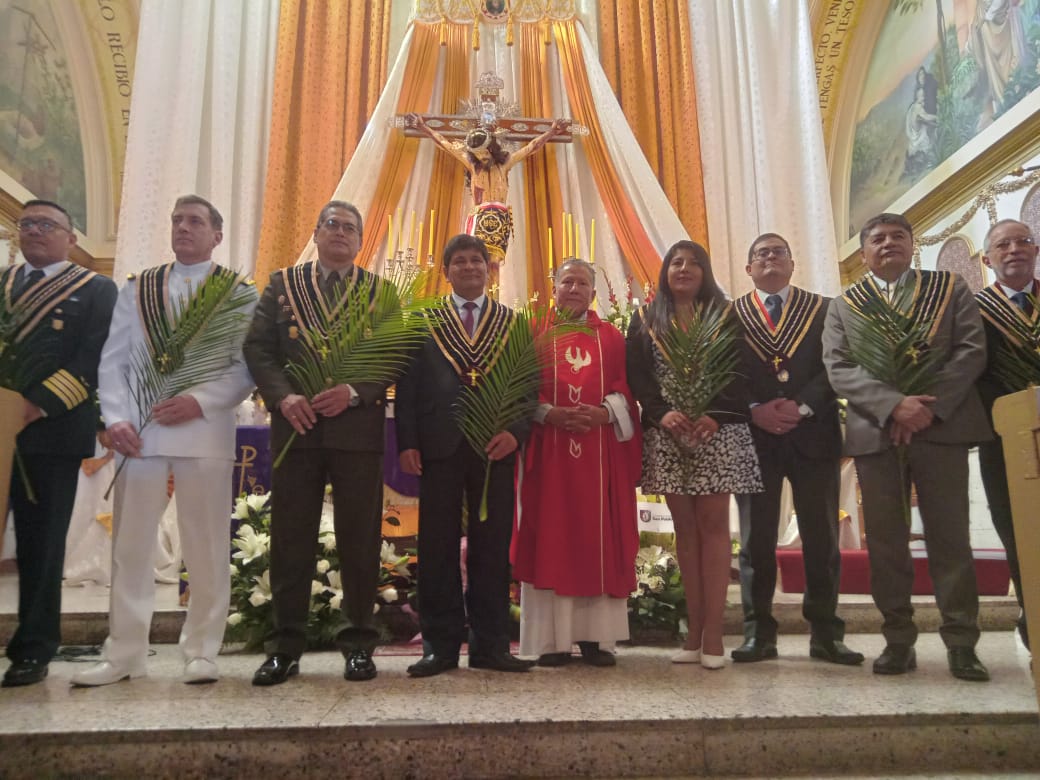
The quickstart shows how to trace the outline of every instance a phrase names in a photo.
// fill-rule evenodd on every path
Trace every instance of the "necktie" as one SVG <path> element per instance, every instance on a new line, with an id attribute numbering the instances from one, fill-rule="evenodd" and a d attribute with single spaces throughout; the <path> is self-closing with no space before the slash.
<path id="1" fill-rule="evenodd" d="M 324 279 L 321 286 L 322 292 L 328 300 L 334 299 L 337 295 L 337 288 L 341 280 L 338 271 L 331 271 Z"/>
<path id="2" fill-rule="evenodd" d="M 23 276 L 13 296 L 20 297 L 25 291 L 44 278 L 44 272 L 38 268 Z"/>
<path id="3" fill-rule="evenodd" d="M 469 336 L 472 337 L 475 329 L 475 311 L 477 307 L 476 303 L 472 301 L 467 301 L 463 306 L 463 311 L 461 317 L 461 321 Z"/>
<path id="4" fill-rule="evenodd" d="M 779 295 L 773 294 L 768 296 L 765 301 L 765 308 L 774 328 L 778 325 L 782 312 L 782 299 Z"/>
<path id="5" fill-rule="evenodd" d="M 1021 291 L 1013 294 L 1010 298 L 1026 315 L 1030 315 L 1033 311 L 1026 293 Z"/>

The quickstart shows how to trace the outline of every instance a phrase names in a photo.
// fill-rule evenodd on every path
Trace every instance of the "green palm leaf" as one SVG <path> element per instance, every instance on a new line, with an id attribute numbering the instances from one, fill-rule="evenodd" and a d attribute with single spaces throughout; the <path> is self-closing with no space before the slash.
<path id="1" fill-rule="evenodd" d="M 454 409 L 455 419 L 469 445 L 487 461 L 485 449 L 494 436 L 523 420 L 532 417 L 538 406 L 538 393 L 542 370 L 552 358 L 550 347 L 554 339 L 586 329 L 579 323 L 559 319 L 547 310 L 525 307 L 514 311 L 509 325 L 499 341 L 487 351 L 494 357 L 477 384 L 463 387 Z M 491 464 L 488 460 L 480 512 L 480 521 L 487 520 L 487 496 Z"/>
<path id="2" fill-rule="evenodd" d="M 338 384 L 392 383 L 404 373 L 413 355 L 428 335 L 424 310 L 435 304 L 435 297 L 424 295 L 430 271 L 398 275 L 392 274 L 386 280 L 370 275 L 352 285 L 343 285 L 334 296 L 335 304 L 330 310 L 316 306 L 318 315 L 314 325 L 301 329 L 300 343 L 305 347 L 295 359 L 286 364 L 286 372 L 300 392 L 309 399 Z M 298 434 L 294 431 L 274 462 L 275 468 L 280 465 Z"/>
<path id="3" fill-rule="evenodd" d="M 1017 343 L 1004 339 L 998 352 L 994 357 L 993 369 L 996 376 L 1010 392 L 1017 392 L 1040 384 L 1040 347 L 1035 345 L 1040 345 L 1040 319 L 1031 325 L 1031 337 L 1026 341 Z M 1027 294 L 1029 301 L 1035 312 L 1038 304 L 1037 300 L 1032 294 Z"/>
<path id="4" fill-rule="evenodd" d="M 708 304 L 694 309 L 693 316 L 687 320 L 673 319 L 667 332 L 656 335 L 656 342 L 664 360 L 672 371 L 661 377 L 661 385 L 671 404 L 692 421 L 710 411 L 710 404 L 732 380 L 739 361 L 734 324 L 727 305 Z"/>

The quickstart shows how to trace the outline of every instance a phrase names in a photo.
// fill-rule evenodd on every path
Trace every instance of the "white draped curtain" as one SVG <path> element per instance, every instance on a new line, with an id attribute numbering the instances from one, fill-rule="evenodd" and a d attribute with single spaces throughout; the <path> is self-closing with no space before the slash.
<path id="1" fill-rule="evenodd" d="M 795 261 L 794 283 L 811 290 L 833 295 L 841 289 L 812 46 L 808 0 L 687 0 L 694 39 L 694 65 L 711 253 L 718 278 L 734 296 L 750 288 L 745 272 L 748 246 L 756 236 L 767 231 L 782 234 L 791 244 Z"/>
<path id="2" fill-rule="evenodd" d="M 601 68 L 592 42 L 579 24 L 580 41 L 597 112 L 618 174 L 625 183 L 630 202 L 660 256 L 672 242 L 688 237 L 632 133 Z M 572 144 L 556 145 L 562 198 L 582 230 L 578 254 L 587 258 L 588 230 L 593 218 L 596 223 L 595 263 L 601 270 L 597 293 L 603 303 L 607 299 L 606 278 L 618 290 L 624 290 L 628 268 L 611 233 L 607 217 L 579 137 Z M 369 213 L 390 132 L 401 132 L 387 126 L 396 111 L 413 35 L 410 27 L 370 123 L 332 197 L 354 203 L 365 216 L 367 230 L 386 230 L 387 215 Z M 506 81 L 502 101 L 517 101 L 521 84 L 520 47 L 505 45 L 505 25 L 481 26 L 481 47 L 472 58 L 470 82 L 474 84 L 481 72 L 494 71 Z M 528 298 L 525 260 L 529 255 L 523 230 L 517 229 L 512 237 L 505 265 L 501 269 L 501 300 L 508 303 Z M 398 206 L 405 217 L 413 211 L 422 219 L 434 156 L 439 153 L 431 142 L 423 141 L 411 176 Z M 551 89 L 554 116 L 571 115 L 555 46 L 549 46 L 546 55 L 553 63 Z M 509 200 L 517 226 L 525 224 L 524 167 L 521 163 L 510 172 Z M 301 262 L 315 257 L 312 242 L 301 252 Z M 434 91 L 430 108 L 440 105 L 441 92 L 439 85 Z M 437 236 L 435 255 L 448 236 Z M 560 237 L 554 240 L 559 261 Z M 442 55 L 439 68 L 445 67 Z M 385 255 L 385 240 L 380 250 Z M 456 232 L 464 232 L 461 223 Z"/>
<path id="3" fill-rule="evenodd" d="M 251 274 L 254 265 L 261 213 L 280 0 L 142 0 L 142 4 L 114 275 L 117 280 L 132 272 L 172 259 L 169 216 L 176 197 L 193 192 L 211 201 L 224 216 L 224 240 L 214 253 L 214 260 Z"/>

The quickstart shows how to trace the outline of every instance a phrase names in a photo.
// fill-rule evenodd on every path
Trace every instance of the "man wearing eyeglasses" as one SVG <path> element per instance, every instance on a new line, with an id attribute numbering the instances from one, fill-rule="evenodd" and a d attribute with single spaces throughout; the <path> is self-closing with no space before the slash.
<path id="1" fill-rule="evenodd" d="M 734 307 L 753 357 L 748 364 L 753 435 L 766 491 L 750 496 L 750 525 L 745 539 L 752 571 L 745 600 L 747 641 L 731 653 L 735 662 L 755 662 L 777 657 L 777 622 L 771 613 L 776 581 L 776 550 L 782 486 L 785 478 L 791 482 L 806 575 L 803 614 L 811 624 L 810 657 L 838 664 L 858 665 L 865 657 L 844 645 L 844 623 L 836 614 L 840 566 L 837 537 L 841 436 L 836 400 L 822 361 L 821 337 L 828 299 L 790 284 L 795 265 L 788 242 L 779 234 L 765 233 L 754 240 L 749 249 L 746 271 L 756 289 L 736 300 Z"/>
<path id="2" fill-rule="evenodd" d="M 354 264 L 362 242 L 362 217 L 355 205 L 333 200 L 322 208 L 313 234 L 318 259 L 274 272 L 257 308 L 244 348 L 247 363 L 271 416 L 271 452 L 280 453 L 294 431 L 297 435 L 285 458 L 272 473 L 271 576 L 274 628 L 265 645 L 268 657 L 253 676 L 254 686 L 278 685 L 299 672 L 299 660 L 307 645 L 306 633 L 319 525 L 326 483 L 331 482 L 334 500 L 334 522 L 343 594 L 341 604 L 345 624 L 335 640 L 346 660 L 344 678 L 351 681 L 371 680 L 378 673 L 371 656 L 379 637 L 371 622 L 377 587 L 381 540 L 382 471 L 385 416 L 385 383 L 338 384 L 310 398 L 299 393 L 286 371 L 286 364 L 304 356 L 306 332 L 322 325 L 321 309 L 335 321 L 335 305 L 349 285 L 372 282 L 372 275 Z"/>
<path id="3" fill-rule="evenodd" d="M 992 406 L 997 397 L 1024 389 L 1024 385 L 1010 384 L 1003 364 L 1009 359 L 1021 362 L 1014 355 L 1014 348 L 1037 348 L 1040 313 L 1037 308 L 1040 282 L 1036 277 L 1038 250 L 1035 238 L 1029 226 L 1017 220 L 1006 219 L 997 222 L 988 230 L 983 243 L 982 261 L 995 272 L 997 282 L 976 294 L 985 327 L 987 347 L 987 366 L 977 385 L 983 403 L 992 424 Z M 1023 643 L 1029 648 L 1029 637 L 1023 605 L 1022 589 L 1002 441 L 996 434 L 994 440 L 979 444 L 980 471 L 993 524 L 1006 550 L 1008 564 L 1020 609 L 1017 627 Z M 1033 369 L 1032 381 L 1040 380 Z"/>
<path id="4" fill-rule="evenodd" d="M 18 222 L 20 250 L 27 263 L 10 266 L 0 276 L 0 288 L 6 310 L 21 309 L 26 313 L 4 350 L 29 373 L 28 384 L 19 388 L 23 398 L 23 428 L 17 439 L 17 450 L 24 469 L 14 468 L 10 485 L 10 507 L 13 511 L 19 579 L 18 626 L 5 650 L 11 662 L 3 677 L 2 687 L 24 686 L 42 681 L 47 675 L 49 662 L 60 644 L 61 581 L 66 537 L 74 502 L 78 471 L 83 458 L 93 456 L 98 417 L 94 398 L 99 360 L 117 295 L 113 282 L 69 261 L 70 252 L 77 240 L 69 213 L 57 203 L 33 199 L 25 204 Z"/>

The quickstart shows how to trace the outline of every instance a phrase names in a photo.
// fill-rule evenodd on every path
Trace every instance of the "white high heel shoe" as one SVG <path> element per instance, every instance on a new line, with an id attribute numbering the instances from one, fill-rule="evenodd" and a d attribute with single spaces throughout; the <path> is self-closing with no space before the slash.
<path id="1" fill-rule="evenodd" d="M 703 668 L 711 670 L 715 670 L 723 668 L 725 664 L 725 655 L 713 655 L 705 653 L 700 653 L 700 662 Z"/>
<path id="2" fill-rule="evenodd" d="M 702 661 L 702 655 L 700 649 L 694 650 L 681 649 L 671 657 L 671 662 L 677 664 L 695 664 Z"/>

